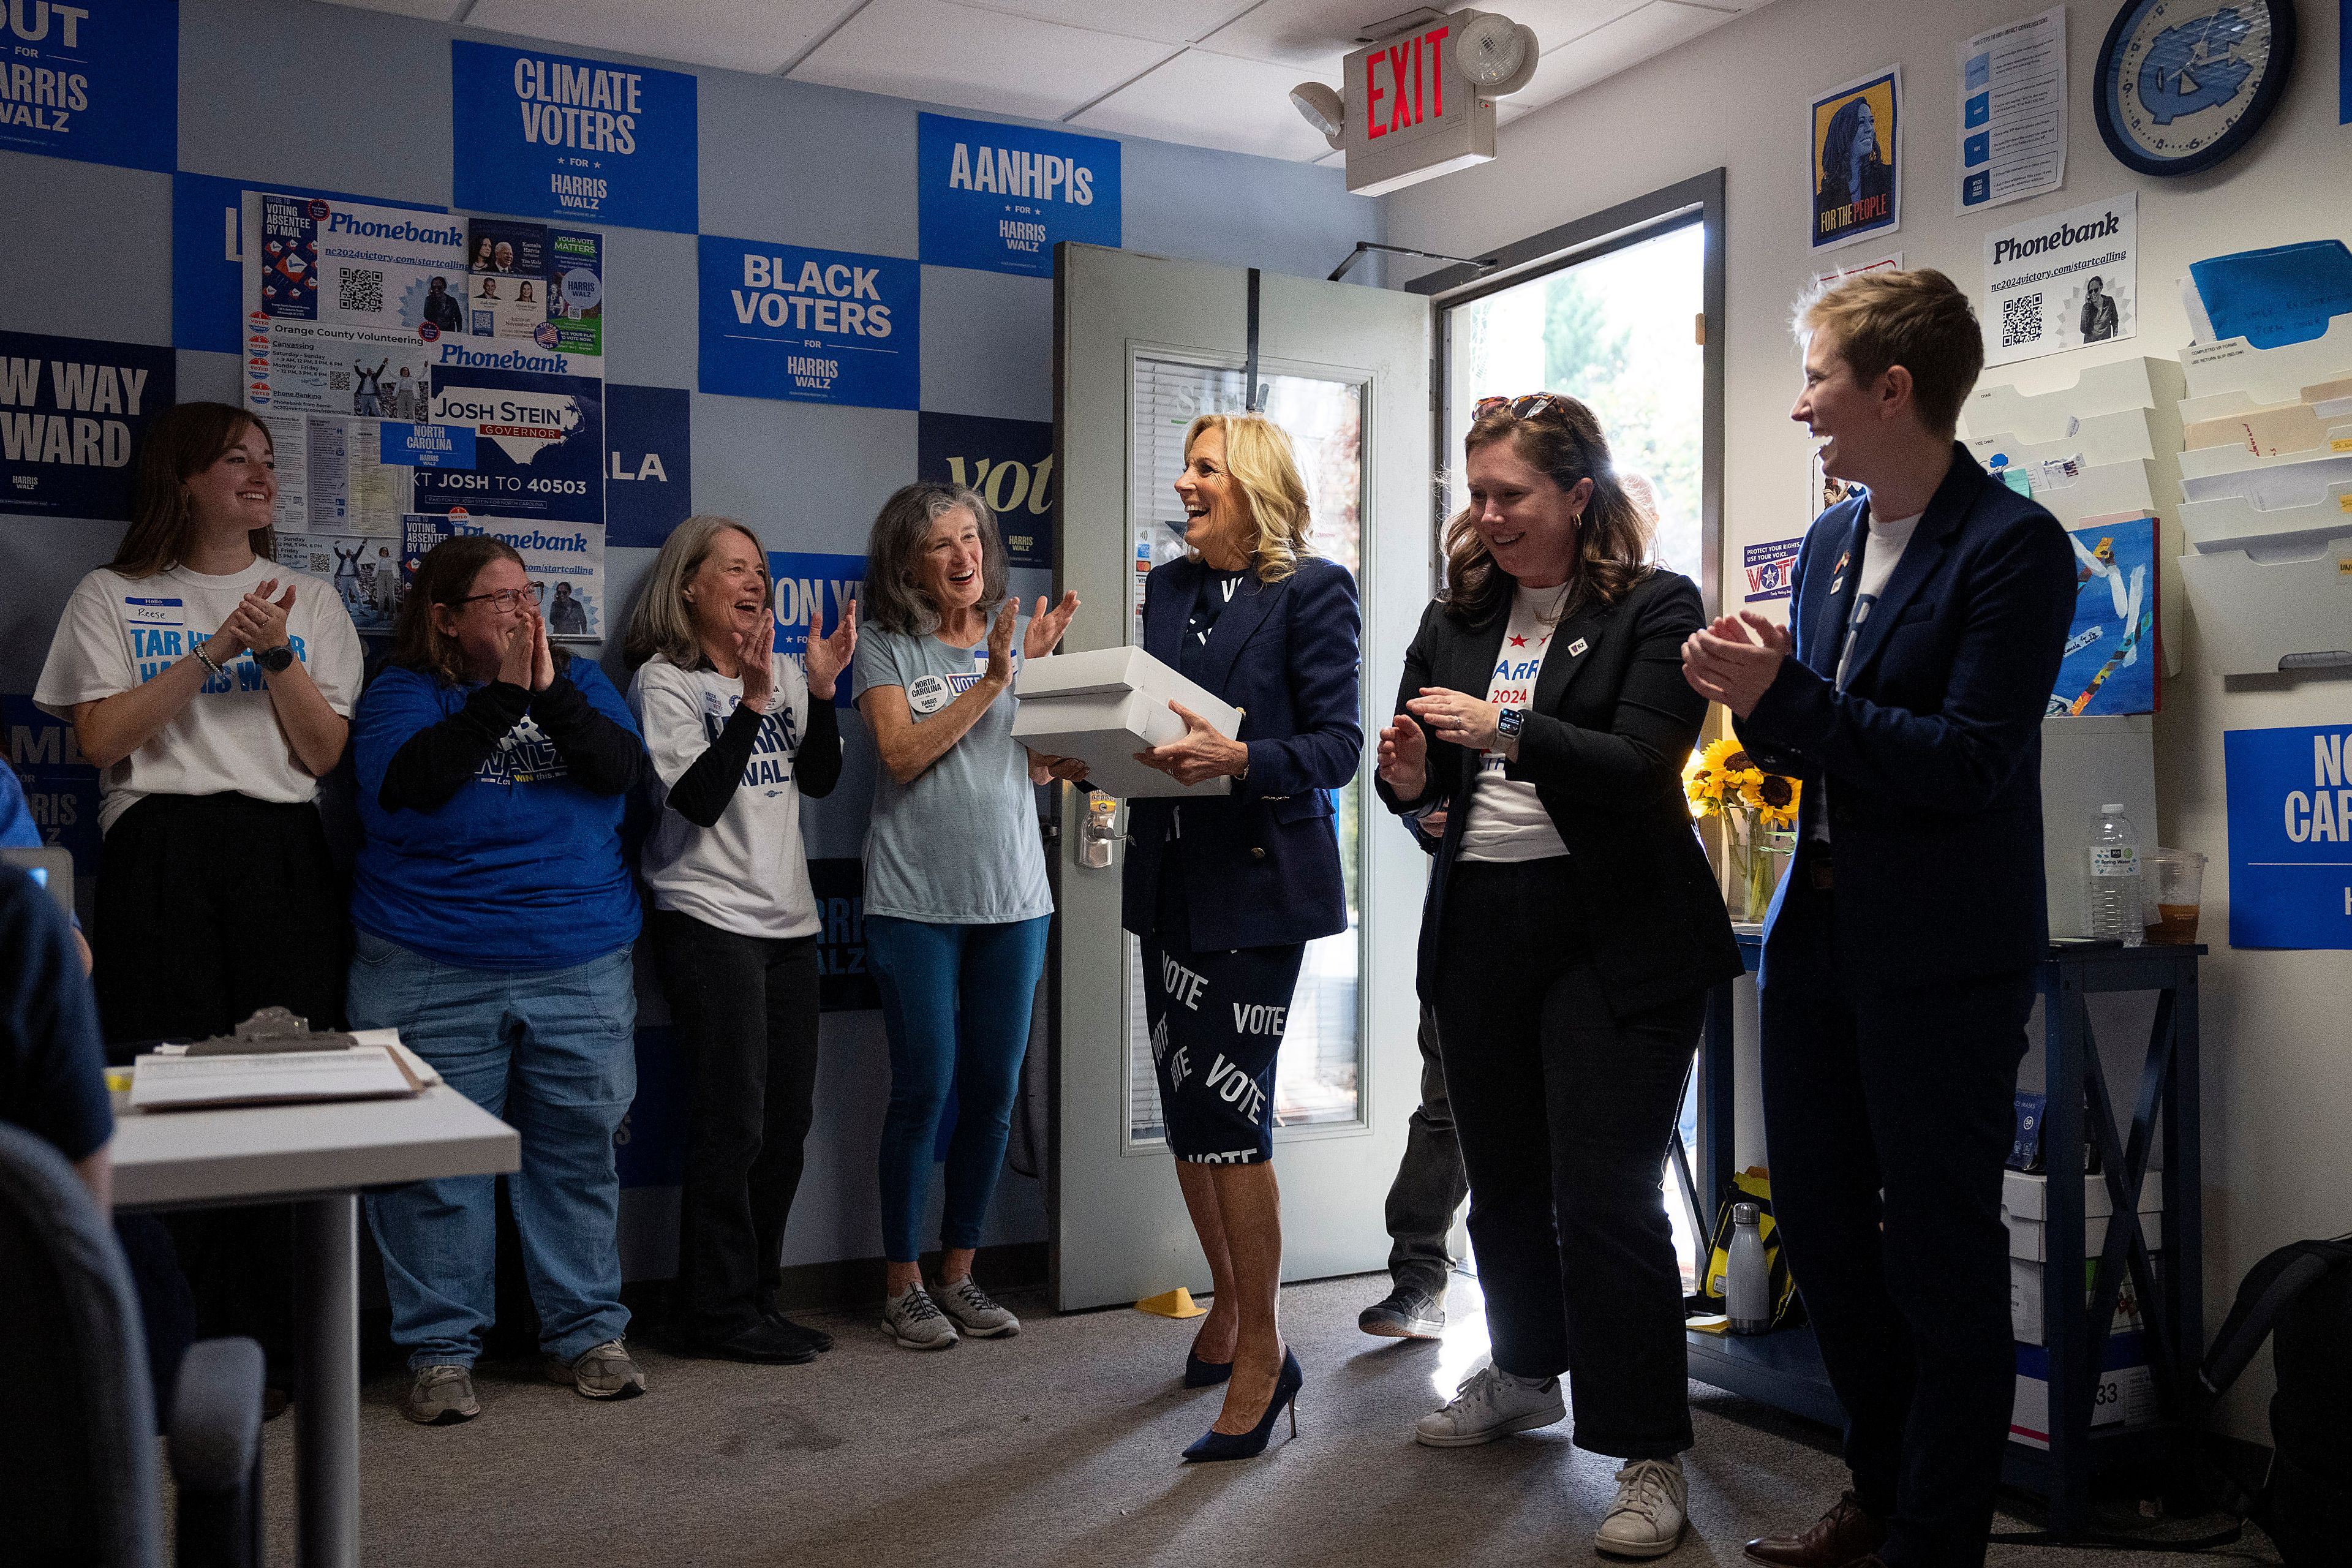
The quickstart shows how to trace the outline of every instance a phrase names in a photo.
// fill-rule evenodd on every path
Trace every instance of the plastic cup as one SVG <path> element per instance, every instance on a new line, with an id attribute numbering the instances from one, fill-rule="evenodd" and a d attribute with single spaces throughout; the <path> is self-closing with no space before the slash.
<path id="1" fill-rule="evenodd" d="M 2159 847 L 2147 857 L 2153 877 L 2153 919 L 2147 926 L 2147 942 L 2191 945 L 2196 942 L 2201 898 L 2201 884 L 2206 857 L 2199 852 Z"/>

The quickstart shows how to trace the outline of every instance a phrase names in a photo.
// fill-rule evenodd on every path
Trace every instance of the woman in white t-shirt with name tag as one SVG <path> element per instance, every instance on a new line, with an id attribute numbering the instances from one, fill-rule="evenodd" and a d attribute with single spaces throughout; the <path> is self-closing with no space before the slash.
<path id="1" fill-rule="evenodd" d="M 1559 1377 L 1569 1373 L 1576 1446 L 1623 1461 L 1594 1544 L 1617 1557 L 1664 1556 L 1681 1539 L 1685 1491 L 1678 1455 L 1691 1446 L 1680 1276 L 1660 1179 L 1710 986 L 1743 970 L 1724 903 L 1687 814 L 1679 777 L 1706 708 L 1680 679 L 1681 642 L 1704 622 L 1696 585 L 1648 560 L 1652 523 L 1620 482 L 1594 416 L 1576 399 L 1549 393 L 1479 403 L 1465 447 L 1469 506 L 1446 528 L 1447 583 L 1408 648 L 1396 717 L 1379 737 L 1379 788 L 1393 811 L 1448 815 L 1423 914 L 1417 985 L 1432 1008 L 1472 1201 L 1470 1226 L 1485 1293 L 1494 1360 L 1416 1427 L 1422 1444 L 1466 1447 L 1559 1421 L 1567 1414 Z"/>
<path id="2" fill-rule="evenodd" d="M 783 1231 L 801 1176 L 818 1064 L 820 1017 L 820 925 L 801 826 L 800 799 L 829 795 L 841 774 L 842 748 L 833 700 L 857 641 L 855 601 L 829 637 L 814 605 L 803 660 L 774 658 L 773 591 L 763 547 L 742 522 L 700 514 L 683 521 L 665 541 L 631 621 L 625 652 L 638 668 L 628 695 L 652 763 L 651 795 L 657 814 L 639 864 L 654 906 L 650 925 L 656 965 L 689 1078 L 688 1148 L 681 1207 L 679 1273 L 692 1340 L 708 1355 L 755 1363 L 804 1363 L 833 1344 L 829 1335 L 786 1320 L 776 1308 Z"/>
<path id="3" fill-rule="evenodd" d="M 100 771 L 104 847 L 97 895 L 94 983 L 109 1042 L 221 1035 L 264 1005 L 285 1005 L 321 1028 L 341 1025 L 349 922 L 315 802 L 319 781 L 341 760 L 363 668 L 360 642 L 342 602 L 328 582 L 274 564 L 275 454 L 268 430 L 248 412 L 215 402 L 174 406 L 152 426 L 138 460 L 132 522 L 112 563 L 84 576 L 70 598 L 35 691 L 37 705 L 73 722 L 81 751 Z"/>

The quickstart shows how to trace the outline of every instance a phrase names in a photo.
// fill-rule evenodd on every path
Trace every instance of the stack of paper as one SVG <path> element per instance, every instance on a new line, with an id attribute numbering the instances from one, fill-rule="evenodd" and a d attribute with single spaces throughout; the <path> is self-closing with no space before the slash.
<path id="1" fill-rule="evenodd" d="M 136 1058 L 130 1103 L 134 1111 L 412 1096 L 439 1078 L 399 1042 L 394 1030 L 360 1032 L 361 1044 L 337 1049 L 194 1056 L 168 1048 Z"/>

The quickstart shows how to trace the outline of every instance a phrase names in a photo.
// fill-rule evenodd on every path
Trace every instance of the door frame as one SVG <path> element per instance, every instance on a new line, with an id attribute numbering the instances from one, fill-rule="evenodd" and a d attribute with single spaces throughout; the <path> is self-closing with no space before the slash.
<path id="1" fill-rule="evenodd" d="M 1697 218 L 1704 231 L 1703 303 L 1706 325 L 1703 363 L 1700 589 L 1706 615 L 1717 616 L 1723 578 L 1726 330 L 1727 263 L 1725 168 L 1717 168 L 1493 249 L 1489 265 L 1458 264 L 1411 279 L 1403 289 L 1430 298 L 1433 310 L 1433 453 L 1447 455 L 1446 411 L 1450 406 L 1450 311 L 1456 307 L 1645 240 Z M 1433 542 L 1433 570 L 1438 546 Z"/>

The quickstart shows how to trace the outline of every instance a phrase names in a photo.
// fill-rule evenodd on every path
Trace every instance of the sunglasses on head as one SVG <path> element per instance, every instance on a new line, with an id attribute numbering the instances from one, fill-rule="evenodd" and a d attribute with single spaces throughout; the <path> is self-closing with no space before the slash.
<path id="1" fill-rule="evenodd" d="M 1513 398 L 1492 396 L 1478 400 L 1474 405 L 1474 420 L 1482 419 L 1499 410 L 1507 409 L 1514 417 L 1524 420 L 1531 419 L 1549 411 L 1559 411 L 1564 414 L 1559 398 L 1547 392 Z"/>

